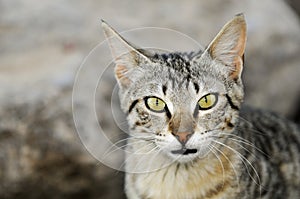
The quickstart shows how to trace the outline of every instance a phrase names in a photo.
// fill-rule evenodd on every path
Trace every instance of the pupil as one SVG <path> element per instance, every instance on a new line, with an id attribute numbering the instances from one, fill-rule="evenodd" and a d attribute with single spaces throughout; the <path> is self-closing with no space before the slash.
<path id="1" fill-rule="evenodd" d="M 205 96 L 204 100 L 205 98 L 205 103 L 209 102 L 208 101 L 207 96 Z"/>
<path id="2" fill-rule="evenodd" d="M 157 98 L 155 103 L 157 107 L 159 102 L 158 101 L 158 100 Z"/>

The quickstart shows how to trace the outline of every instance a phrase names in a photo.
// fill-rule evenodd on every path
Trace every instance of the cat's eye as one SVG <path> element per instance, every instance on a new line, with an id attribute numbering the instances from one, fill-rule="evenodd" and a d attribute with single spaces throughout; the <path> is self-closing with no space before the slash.
<path id="1" fill-rule="evenodd" d="M 199 109 L 202 110 L 207 110 L 215 106 L 217 102 L 218 98 L 218 95 L 215 93 L 211 93 L 209 94 L 208 94 L 200 98 L 199 102 L 198 100 Z"/>
<path id="2" fill-rule="evenodd" d="M 156 97 L 149 97 L 145 98 L 145 101 L 146 107 L 152 111 L 157 112 L 161 112 L 165 111 L 165 107 L 166 105 L 164 101 Z"/>

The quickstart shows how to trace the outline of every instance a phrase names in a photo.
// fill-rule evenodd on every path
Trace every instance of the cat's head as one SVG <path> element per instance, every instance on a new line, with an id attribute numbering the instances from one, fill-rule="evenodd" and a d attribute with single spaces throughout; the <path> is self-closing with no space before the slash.
<path id="1" fill-rule="evenodd" d="M 155 147 L 163 153 L 181 162 L 185 162 L 204 155 L 209 151 L 215 140 L 219 139 L 222 135 L 232 132 L 238 119 L 238 113 L 243 97 L 243 88 L 241 77 L 246 39 L 246 25 L 244 16 L 240 14 L 227 23 L 206 49 L 195 53 L 152 53 L 134 46 L 128 42 L 103 21 L 104 31 L 109 43 L 115 63 L 115 74 L 120 87 L 120 98 L 122 110 L 128 114 L 128 121 L 132 136 L 151 138 L 149 142 L 153 142 Z"/>

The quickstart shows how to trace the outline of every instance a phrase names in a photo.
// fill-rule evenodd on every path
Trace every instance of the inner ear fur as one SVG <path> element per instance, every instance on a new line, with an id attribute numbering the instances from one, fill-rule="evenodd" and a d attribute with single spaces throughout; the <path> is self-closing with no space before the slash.
<path id="1" fill-rule="evenodd" d="M 226 66 L 230 68 L 230 76 L 233 80 L 237 80 L 241 75 L 243 67 L 243 59 L 245 50 L 246 42 L 246 35 L 247 33 L 246 22 L 243 14 L 238 14 L 221 29 L 221 30 L 209 45 L 206 51 L 208 52 L 212 59 L 219 61 Z"/>

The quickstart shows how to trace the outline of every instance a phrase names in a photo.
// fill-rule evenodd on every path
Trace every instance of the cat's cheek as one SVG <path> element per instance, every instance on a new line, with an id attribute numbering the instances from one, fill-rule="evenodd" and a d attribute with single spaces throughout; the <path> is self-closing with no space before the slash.
<path id="1" fill-rule="evenodd" d="M 232 132 L 235 128 L 237 124 L 239 117 L 238 113 L 236 112 L 228 111 L 223 118 L 223 125 L 221 130 L 224 131 L 228 132 Z"/>
<path id="2" fill-rule="evenodd" d="M 210 132 L 206 131 L 208 132 L 195 132 L 188 142 L 187 141 L 186 147 L 189 148 L 193 148 L 201 150 L 206 147 L 207 147 L 211 144 L 213 137 L 214 132 Z"/>
<path id="3" fill-rule="evenodd" d="M 150 132 L 151 129 L 153 124 L 152 121 L 152 116 L 148 110 L 144 107 L 142 105 L 138 104 L 136 108 L 134 108 L 128 116 L 127 118 L 129 126 L 131 130 L 140 131 L 142 130 L 144 132 L 145 130 Z"/>

